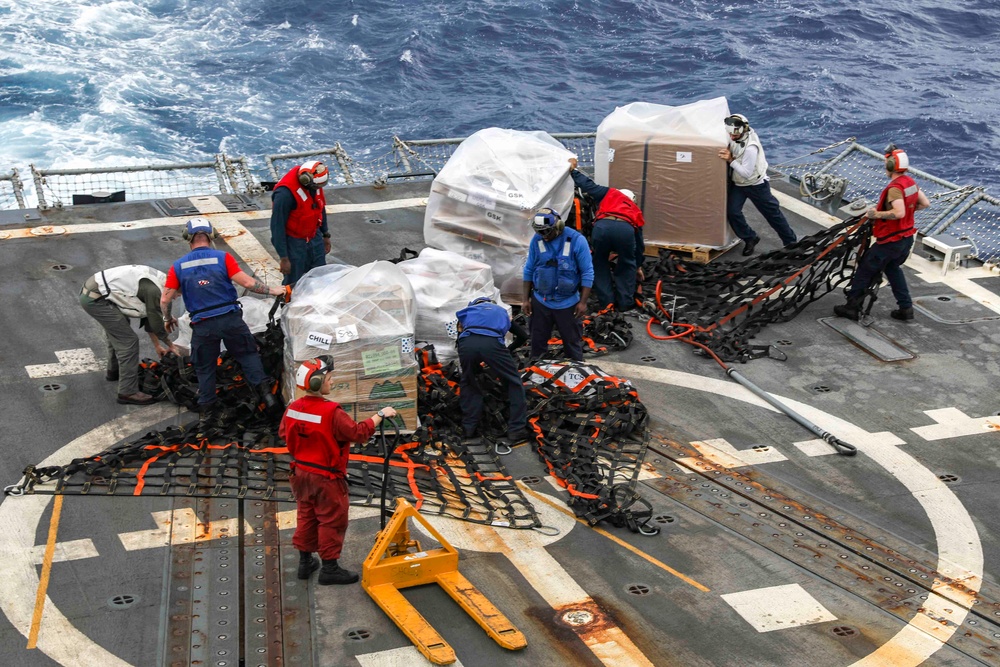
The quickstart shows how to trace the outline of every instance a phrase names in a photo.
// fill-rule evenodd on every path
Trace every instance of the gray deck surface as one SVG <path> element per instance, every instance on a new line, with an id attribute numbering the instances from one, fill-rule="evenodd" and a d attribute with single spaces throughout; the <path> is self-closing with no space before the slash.
<path id="1" fill-rule="evenodd" d="M 543 550 L 598 604 L 652 665 L 852 665 L 897 635 L 922 604 L 917 567 L 907 580 L 892 572 L 879 579 L 884 563 L 834 530 L 815 556 L 799 557 L 823 529 L 802 535 L 803 514 L 791 506 L 768 509 L 762 494 L 747 488 L 742 507 L 726 474 L 701 476 L 676 462 L 676 450 L 655 444 L 647 458 L 650 476 L 639 488 L 665 522 L 661 534 L 649 538 L 606 526 L 607 532 L 709 589 L 699 589 L 579 522 Z M 294 579 L 295 554 L 288 530 L 280 532 L 280 555 L 272 538 L 244 535 L 244 555 L 236 539 L 126 551 L 117 535 L 156 528 L 150 513 L 187 506 L 216 520 L 224 510 L 167 498 L 67 497 L 64 502 L 57 541 L 90 540 L 100 556 L 54 563 L 46 613 L 55 608 L 94 643 L 131 665 L 360 665 L 355 657 L 406 647 L 409 641 L 358 587 L 305 587 Z M 996 511 L 1000 473 L 1000 433 L 987 431 L 929 441 L 910 429 L 936 423 L 925 411 L 956 408 L 972 419 L 1000 411 L 1000 319 L 948 325 L 921 314 L 909 324 L 890 320 L 891 296 L 886 289 L 874 312 L 874 329 L 917 356 L 909 361 L 883 364 L 820 322 L 842 298 L 832 294 L 808 307 L 794 322 L 764 328 L 755 343 L 782 341 L 788 361 L 757 360 L 738 369 L 765 390 L 835 416 L 871 434 L 890 432 L 904 444 L 875 446 L 882 452 L 895 448 L 933 480 L 943 474 L 959 478 L 946 486 L 973 520 L 985 564 L 984 601 L 923 665 L 1000 665 L 1000 607 L 996 596 L 1000 543 L 1000 514 Z M 103 359 L 103 333 L 77 304 L 78 287 L 94 270 L 131 262 L 164 269 L 186 250 L 176 226 L 0 241 L 0 377 L 4 427 L 0 433 L 0 480 L 12 485 L 26 465 L 42 461 L 75 439 L 125 414 L 142 415 L 146 409 L 115 404 L 115 387 L 97 371 L 41 380 L 28 377 L 25 365 L 55 363 L 55 350 L 89 348 Z M 941 493 L 934 485 L 912 489 L 864 450 L 857 457 L 809 456 L 796 446 L 814 437 L 786 417 L 743 400 L 718 366 L 677 343 L 650 340 L 637 320 L 633 347 L 592 361 L 668 370 L 705 378 L 686 388 L 672 375 L 666 381 L 634 380 L 659 435 L 691 450 L 690 442 L 723 439 L 740 452 L 759 446 L 784 458 L 737 470 L 888 545 L 904 560 L 937 565 L 937 537 L 916 492 Z M 514 654 L 498 648 L 443 592 L 430 587 L 405 592 L 454 647 L 463 665 L 603 665 L 505 555 L 464 549 L 460 569 L 526 634 L 529 648 Z M 395 257 L 403 247 L 422 248 L 423 208 L 333 214 L 334 258 L 352 264 Z M 797 583 L 835 619 L 758 633 L 722 595 Z M 29 225 L 121 221 L 161 217 L 148 203 L 92 206 L 46 213 Z M 266 549 L 281 556 L 283 584 L 274 588 L 249 580 L 241 645 L 237 560 L 245 556 L 245 573 L 255 573 Z M 22 627 L 0 614 L 0 644 L 6 663 L 29 666 L 58 664 L 41 650 L 27 650 Z M 330 205 L 425 196 L 427 181 L 375 190 L 365 186 L 327 190 Z M 352 521 L 342 563 L 359 569 L 378 527 L 377 516 Z M 514 478 L 543 475 L 543 467 L 529 447 L 520 447 L 504 460 Z M 265 589 L 283 595 L 284 618 L 257 621 L 253 592 Z M 762 236 L 759 253 L 778 247 L 778 239 L 750 206 L 747 218 Z M 948 286 L 924 282 L 907 270 L 914 297 L 951 294 Z M 242 224 L 270 251 L 268 221 L 248 218 Z M 46 544 L 51 502 L 35 528 L 36 545 Z M 173 605 L 195 610 L 180 637 Z M 817 230 L 813 223 L 789 213 L 790 223 L 800 235 Z M 845 578 L 844 563 L 868 564 L 870 575 Z M 246 516 L 256 528 L 274 508 L 247 508 Z M 114 610 L 108 600 L 121 594 L 138 597 L 134 605 Z M 529 488 L 557 499 L 563 494 L 544 481 Z M 174 409 L 167 421 L 194 419 L 192 414 Z M 141 335 L 142 357 L 154 356 L 148 338 Z M 31 499 L 7 497 L 2 505 L 15 508 Z M 729 395 L 710 391 L 715 382 L 732 386 Z M 25 226 L 5 216 L 0 231 Z M 39 389 L 52 381 L 65 387 L 56 393 Z M 188 575 L 177 577 L 189 556 L 194 559 Z M 359 641 L 347 635 L 360 629 L 369 635 Z M 631 593 L 637 584 L 649 590 L 644 596 Z"/>

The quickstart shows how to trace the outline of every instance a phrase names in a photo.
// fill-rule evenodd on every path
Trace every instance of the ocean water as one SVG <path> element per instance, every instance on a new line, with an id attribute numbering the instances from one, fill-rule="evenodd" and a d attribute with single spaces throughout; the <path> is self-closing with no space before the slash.
<path id="1" fill-rule="evenodd" d="M 951 180 L 1000 188 L 1000 85 L 1000 3 L 995 1 L 867 0 L 863 2 L 663 0 L 538 0 L 531 2 L 492 0 L 342 0 L 332 3 L 298 0 L 0 0 L 0 172 L 27 165 L 55 168 L 202 160 L 219 151 L 248 157 L 253 167 L 262 168 L 264 154 L 324 147 L 339 141 L 358 158 L 386 153 L 393 135 L 411 139 L 463 136 L 488 126 L 570 132 L 591 131 L 617 106 L 637 101 L 677 105 L 724 94 L 734 112 L 743 112 L 759 132 L 773 164 L 851 136 L 876 149 L 891 140 L 908 149 L 914 165 Z"/>

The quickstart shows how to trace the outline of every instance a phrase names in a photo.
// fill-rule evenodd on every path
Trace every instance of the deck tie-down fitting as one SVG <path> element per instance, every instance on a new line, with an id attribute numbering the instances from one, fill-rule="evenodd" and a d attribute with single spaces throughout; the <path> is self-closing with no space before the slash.
<path id="1" fill-rule="evenodd" d="M 523 649 L 527 644 L 526 638 L 481 592 L 458 571 L 459 553 L 404 498 L 397 498 L 396 510 L 385 528 L 379 533 L 373 548 L 365 559 L 362 570 L 362 587 L 413 643 L 420 652 L 434 664 L 448 665 L 456 661 L 455 651 L 399 591 L 404 588 L 436 583 L 502 647 L 511 650 Z M 411 539 L 407 521 L 410 517 L 418 521 L 430 535 L 440 543 L 440 548 L 423 551 L 418 541 Z"/>

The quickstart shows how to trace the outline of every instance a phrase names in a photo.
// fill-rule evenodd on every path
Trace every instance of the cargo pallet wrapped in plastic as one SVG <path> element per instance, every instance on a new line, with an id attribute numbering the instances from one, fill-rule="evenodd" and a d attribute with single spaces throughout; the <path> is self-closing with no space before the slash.
<path id="1" fill-rule="evenodd" d="M 273 300 L 252 296 L 243 296 L 238 299 L 241 306 L 243 319 L 253 334 L 264 332 L 269 321 L 269 313 L 273 304 Z M 172 342 L 186 354 L 190 354 L 192 332 L 189 313 L 184 313 L 178 320 L 177 338 Z M 279 319 L 281 315 L 280 307 L 275 314 L 275 318 Z M 222 351 L 226 350 L 224 341 L 221 346 Z"/>
<path id="2" fill-rule="evenodd" d="M 281 322 L 285 337 L 285 397 L 287 401 L 304 393 L 295 386 L 294 376 L 300 362 L 320 356 L 330 356 L 334 362 L 332 393 L 326 399 L 338 402 L 354 420 L 366 419 L 383 406 L 392 406 L 398 411 L 402 430 L 411 431 L 417 427 L 417 383 L 419 366 L 413 354 L 416 308 L 413 291 L 406 276 L 394 263 L 378 261 L 357 268 L 326 266 L 313 269 L 297 282 L 291 302 L 285 307 Z"/>
<path id="3" fill-rule="evenodd" d="M 424 238 L 426 245 L 449 251 L 491 265 L 493 277 L 505 297 L 520 300 L 521 273 L 533 233 L 529 223 L 537 208 L 551 207 L 565 217 L 571 210 L 574 186 L 569 174 L 568 159 L 574 155 L 546 132 L 487 128 L 472 135 L 461 143 L 433 181 L 425 215 Z"/>
<path id="4" fill-rule="evenodd" d="M 729 145 L 723 120 L 729 115 L 728 104 L 724 96 L 677 107 L 638 102 L 616 108 L 598 127 L 595 143 L 595 181 L 601 184 L 634 190 L 646 221 L 644 235 L 646 244 L 652 246 L 692 246 L 708 248 L 730 247 L 737 240 L 726 220 L 727 163 L 717 155 L 719 150 Z"/>
<path id="5" fill-rule="evenodd" d="M 401 262 L 397 265 L 407 276 L 413 289 L 417 305 L 416 341 L 433 343 L 438 359 L 443 363 L 456 358 L 457 322 L 456 313 L 477 297 L 487 296 L 503 306 L 500 293 L 494 283 L 492 271 L 488 265 L 450 251 L 424 248 L 417 258 Z"/>

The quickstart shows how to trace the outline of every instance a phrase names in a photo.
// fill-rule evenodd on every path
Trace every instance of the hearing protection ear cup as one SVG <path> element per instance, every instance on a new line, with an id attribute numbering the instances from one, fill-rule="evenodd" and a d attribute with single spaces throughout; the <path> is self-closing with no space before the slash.
<path id="1" fill-rule="evenodd" d="M 312 185 L 314 181 L 313 177 L 311 173 L 307 171 L 302 171 L 298 176 L 298 180 L 300 184 L 304 187 L 308 187 Z"/>
<path id="2" fill-rule="evenodd" d="M 325 376 L 325 372 L 316 371 L 309 377 L 308 384 L 309 391 L 316 392 L 320 391 Z"/>
<path id="3" fill-rule="evenodd" d="M 886 157 L 885 164 L 886 170 L 890 172 L 896 172 L 896 159 L 892 156 Z"/>
<path id="4" fill-rule="evenodd" d="M 190 241 L 193 237 L 185 228 L 182 232 L 182 238 L 186 241 Z M 213 226 L 211 234 L 208 234 L 211 240 L 215 240 L 219 238 L 219 233 Z M 204 232 L 197 232 L 200 233 L 206 233 Z"/>

